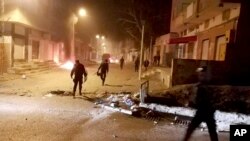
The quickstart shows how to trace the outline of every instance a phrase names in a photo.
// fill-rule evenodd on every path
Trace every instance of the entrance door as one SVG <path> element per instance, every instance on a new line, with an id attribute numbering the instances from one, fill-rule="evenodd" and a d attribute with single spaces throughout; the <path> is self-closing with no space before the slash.
<path id="1" fill-rule="evenodd" d="M 32 41 L 32 59 L 39 59 L 39 41 Z"/>
<path id="2" fill-rule="evenodd" d="M 14 40 L 14 60 L 25 60 L 25 40 L 24 39 L 16 38 Z"/>
<path id="3" fill-rule="evenodd" d="M 209 44 L 209 40 L 207 39 L 208 40 L 203 40 L 202 43 L 202 60 L 208 60 Z"/>
<path id="4" fill-rule="evenodd" d="M 224 36 L 219 36 L 218 38 L 217 36 L 216 45 L 216 60 L 223 61 L 225 60 L 226 52 L 226 37 Z"/>
<path id="5" fill-rule="evenodd" d="M 193 59 L 194 45 L 194 43 L 188 43 L 188 59 Z"/>

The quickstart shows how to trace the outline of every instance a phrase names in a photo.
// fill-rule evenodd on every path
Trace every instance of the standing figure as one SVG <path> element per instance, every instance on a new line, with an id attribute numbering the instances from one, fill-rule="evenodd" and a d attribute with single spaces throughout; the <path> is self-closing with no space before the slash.
<path id="1" fill-rule="evenodd" d="M 135 57 L 137 56 L 133 55 L 132 58 L 133 63 L 135 61 Z"/>
<path id="2" fill-rule="evenodd" d="M 138 56 L 135 61 L 135 72 L 138 72 L 139 68 L 140 61 Z"/>
<path id="3" fill-rule="evenodd" d="M 124 60 L 123 56 L 120 60 L 120 68 L 123 69 L 124 64 Z"/>
<path id="4" fill-rule="evenodd" d="M 160 60 L 161 58 L 159 54 L 157 57 L 157 66 L 160 66 Z"/>
<path id="5" fill-rule="evenodd" d="M 188 141 L 194 131 L 202 122 L 206 122 L 209 132 L 211 141 L 218 141 L 218 136 L 216 130 L 216 122 L 214 118 L 214 115 L 215 109 L 212 105 L 211 100 L 211 95 L 208 91 L 207 89 L 208 85 L 208 78 L 207 67 L 202 67 L 197 69 L 199 81 L 199 83 L 197 87 L 197 91 L 195 105 L 197 108 L 197 110 L 195 116 L 192 120 L 188 128 L 185 136 L 184 141 Z"/>
<path id="6" fill-rule="evenodd" d="M 157 56 L 154 56 L 153 59 L 154 61 L 154 65 L 157 65 Z"/>
<path id="7" fill-rule="evenodd" d="M 100 77 L 102 81 L 102 85 L 104 86 L 106 78 L 106 76 L 109 71 L 109 63 L 108 59 L 105 59 L 101 64 L 98 69 L 97 75 L 98 74 L 100 74 Z"/>
<path id="8" fill-rule="evenodd" d="M 146 59 L 144 62 L 144 65 L 146 72 L 149 65 L 149 61 Z"/>
<path id="9" fill-rule="evenodd" d="M 77 61 L 76 59 L 75 64 L 72 70 L 70 75 L 71 77 L 72 78 L 73 78 L 74 85 L 73 90 L 73 98 L 75 98 L 75 94 L 77 87 L 78 84 L 79 86 L 79 95 L 82 95 L 81 90 L 82 92 L 83 76 L 84 74 L 84 83 L 87 79 L 87 73 L 83 64 L 80 63 L 78 59 Z M 74 74 L 74 79 L 73 77 Z"/>

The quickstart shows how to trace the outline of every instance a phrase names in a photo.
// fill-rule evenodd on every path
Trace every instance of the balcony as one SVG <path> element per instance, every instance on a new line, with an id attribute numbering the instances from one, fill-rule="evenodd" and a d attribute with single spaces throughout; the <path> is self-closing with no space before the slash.
<path id="1" fill-rule="evenodd" d="M 181 31 L 190 27 L 194 27 L 194 26 L 214 17 L 218 15 L 224 11 L 228 9 L 233 9 L 238 7 L 241 5 L 238 3 L 232 3 L 228 0 L 195 0 L 186 7 L 176 18 L 172 20 L 171 29 L 172 32 L 177 32 Z"/>
<path id="2" fill-rule="evenodd" d="M 237 8 L 240 4 L 234 3 L 223 3 L 222 0 L 196 0 L 196 1 L 192 3 L 188 6 L 186 10 L 188 14 L 187 13 L 187 17 L 184 19 L 184 23 L 194 24 L 198 24 L 203 22 L 208 19 L 210 19 L 216 16 L 226 10 L 229 9 Z"/>

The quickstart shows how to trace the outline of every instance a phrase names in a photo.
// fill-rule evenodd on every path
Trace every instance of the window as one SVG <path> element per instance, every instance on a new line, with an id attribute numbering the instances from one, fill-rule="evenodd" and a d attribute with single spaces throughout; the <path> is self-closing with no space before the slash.
<path id="1" fill-rule="evenodd" d="M 229 20 L 230 18 L 230 13 L 231 13 L 230 9 L 226 10 L 225 10 L 222 15 L 222 20 L 225 21 Z"/>
<path id="2" fill-rule="evenodd" d="M 196 29 L 194 27 L 190 27 L 189 30 L 189 32 L 192 32 Z"/>
<path id="3" fill-rule="evenodd" d="M 208 60 L 209 46 L 209 39 L 205 39 L 207 40 L 203 40 L 202 43 L 202 60 Z"/>
<path id="4" fill-rule="evenodd" d="M 226 36 L 224 35 L 220 36 L 219 35 L 216 39 L 216 60 L 222 61 L 225 60 L 226 52 Z"/>
<path id="5" fill-rule="evenodd" d="M 209 27 L 209 19 L 205 21 L 205 29 Z"/>
<path id="6" fill-rule="evenodd" d="M 187 35 L 187 30 L 184 30 L 183 32 L 183 36 Z"/>

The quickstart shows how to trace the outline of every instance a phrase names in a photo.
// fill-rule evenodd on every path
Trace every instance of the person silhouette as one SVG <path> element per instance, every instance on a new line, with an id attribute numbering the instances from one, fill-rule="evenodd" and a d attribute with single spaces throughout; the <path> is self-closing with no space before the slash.
<path id="1" fill-rule="evenodd" d="M 196 113 L 194 117 L 190 123 L 183 141 L 188 141 L 194 131 L 202 122 L 206 122 L 209 132 L 211 141 L 218 141 L 218 136 L 216 130 L 216 122 L 214 118 L 215 109 L 212 104 L 211 101 L 211 93 L 210 95 L 207 89 L 209 83 L 208 74 L 208 70 L 206 66 L 204 66 L 197 69 L 197 70 L 199 82 L 197 86 L 197 90 L 195 102 L 195 106 L 197 109 Z"/>

